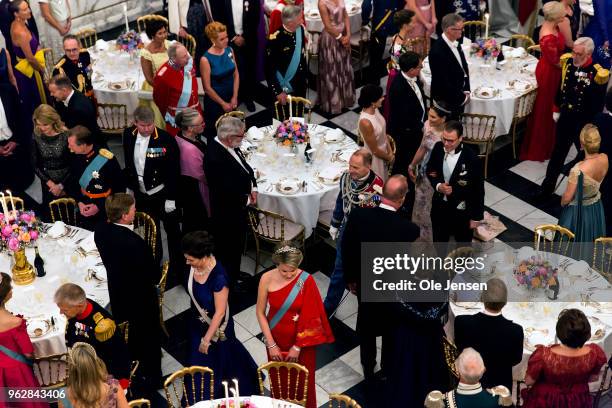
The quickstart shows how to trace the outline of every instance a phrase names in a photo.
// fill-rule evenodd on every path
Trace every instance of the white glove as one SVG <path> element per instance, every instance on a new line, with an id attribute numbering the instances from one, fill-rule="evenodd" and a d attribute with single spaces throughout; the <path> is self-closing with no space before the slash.
<path id="1" fill-rule="evenodd" d="M 170 213 L 176 210 L 176 205 L 174 200 L 166 200 L 164 205 L 165 211 L 166 213 Z"/>
<path id="2" fill-rule="evenodd" d="M 330 225 L 329 232 L 330 236 L 332 240 L 336 240 L 338 233 L 338 228 L 331 226 Z"/>
<path id="3" fill-rule="evenodd" d="M 126 189 L 126 193 L 132 196 L 133 197 L 134 197 L 134 193 L 131 189 L 127 188 Z"/>
<path id="4" fill-rule="evenodd" d="M 554 122 L 557 122 L 558 121 L 560 116 L 560 112 L 553 112 L 553 118 Z"/>

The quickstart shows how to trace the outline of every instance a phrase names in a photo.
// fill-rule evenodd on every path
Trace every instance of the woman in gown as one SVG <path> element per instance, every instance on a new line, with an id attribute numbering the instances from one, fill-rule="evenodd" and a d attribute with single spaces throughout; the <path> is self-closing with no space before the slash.
<path id="1" fill-rule="evenodd" d="M 5 309 L 5 304 L 12 296 L 11 276 L 1 271 L 0 276 L 0 386 L 6 389 L 10 389 L 30 387 L 34 388 L 39 386 L 38 382 L 33 374 L 31 358 L 33 354 L 33 347 L 26 329 L 26 322 L 21 318 L 13 315 Z M 18 404 L 20 408 L 45 408 L 49 406 L 47 403 L 23 402 Z M 13 406 L 0 401 L 0 408 Z"/>
<path id="2" fill-rule="evenodd" d="M 145 78 L 145 80 L 142 85 L 142 90 L 147 91 L 153 91 L 153 83 L 156 72 L 168 59 L 167 50 L 170 44 L 167 38 L 168 33 L 166 24 L 163 21 L 157 20 L 148 21 L 144 30 L 151 41 L 145 48 L 141 50 L 140 55 L 141 68 Z M 153 110 L 155 117 L 155 124 L 157 128 L 165 129 L 165 121 L 156 105 L 152 99 L 146 100 L 140 98 L 139 105 L 148 106 Z"/>
<path id="3" fill-rule="evenodd" d="M 354 75 L 351 63 L 350 38 L 351 33 L 348 14 L 344 4 L 344 0 L 319 0 L 318 7 L 324 27 L 319 42 L 320 57 L 319 62 L 318 90 L 319 104 L 322 110 L 334 114 L 340 114 L 344 108 L 351 108 L 355 102 L 355 96 Z"/>
<path id="4" fill-rule="evenodd" d="M 435 4 L 434 0 L 407 0 L 406 4 L 407 8 L 415 13 L 415 23 L 412 29 L 409 33 L 409 38 L 424 37 L 427 47 L 429 44 L 431 35 L 435 30 L 437 23 L 437 19 L 435 11 Z"/>
<path id="5" fill-rule="evenodd" d="M 238 105 L 239 74 L 235 59 L 233 55 L 232 48 L 228 46 L 228 36 L 226 26 L 218 22 L 212 22 L 207 25 L 205 32 L 212 45 L 204 54 L 200 62 L 200 67 L 202 82 L 205 94 L 204 99 L 204 117 L 206 125 L 204 132 L 205 136 L 210 140 L 215 137 L 216 133 L 215 125 L 218 118 L 225 113 L 236 109 Z"/>
<path id="6" fill-rule="evenodd" d="M 222 381 L 230 381 L 234 378 L 238 379 L 241 395 L 248 396 L 257 393 L 257 366 L 253 359 L 235 335 L 233 319 L 229 313 L 228 299 L 229 289 L 229 279 L 224 268 L 215 258 L 212 238 L 206 231 L 194 231 L 185 235 L 182 241 L 182 249 L 187 264 L 191 266 L 187 288 L 192 301 L 188 365 L 206 366 L 214 370 L 214 396 L 224 396 Z M 209 398 L 208 386 L 205 388 L 205 399 Z M 199 393 L 199 388 L 195 391 Z"/>
<path id="7" fill-rule="evenodd" d="M 594 14 L 584 31 L 583 35 L 592 38 L 595 44 L 595 50 L 593 54 L 593 58 L 595 62 L 600 64 L 609 69 L 612 63 L 610 53 L 610 35 L 612 35 L 612 3 L 608 0 L 593 0 Z"/>
<path id="8" fill-rule="evenodd" d="M 428 120 L 425 122 L 423 135 L 421 143 L 412 160 L 408 167 L 409 176 L 415 185 L 415 201 L 412 216 L 412 221 L 420 227 L 420 235 L 422 239 L 428 242 L 433 242 L 432 229 L 432 225 L 430 216 L 431 208 L 431 203 L 434 191 L 429 180 L 425 175 L 425 170 L 433 147 L 437 142 L 441 141 L 444 125 L 448 119 L 451 113 L 442 102 L 435 102 L 428 112 Z"/>
<path id="9" fill-rule="evenodd" d="M 362 110 L 360 114 L 358 127 L 359 132 L 363 139 L 365 148 L 372 153 L 373 157 L 372 162 L 372 169 L 374 173 L 386 181 L 388 177 L 389 164 L 394 160 L 394 155 L 388 142 L 388 137 L 386 133 L 386 122 L 379 110 L 382 105 L 384 100 L 381 86 L 369 84 L 362 88 L 358 103 Z"/>
<path id="10" fill-rule="evenodd" d="M 525 138 L 522 144 L 520 158 L 522 160 L 543 161 L 550 158 L 555 141 L 555 123 L 553 119 L 553 109 L 555 98 L 559 88 L 561 77 L 561 71 L 559 62 L 565 48 L 565 39 L 558 26 L 564 20 L 565 10 L 561 3 L 553 1 L 548 3 L 544 7 L 545 21 L 540 32 L 541 57 L 538 62 L 535 73 L 538 86 L 537 94 L 532 115 L 529 121 Z"/>
<path id="11" fill-rule="evenodd" d="M 523 390 L 524 408 L 584 408 L 593 406 L 588 383 L 597 379 L 601 368 L 607 361 L 605 352 L 596 344 L 584 344 L 591 338 L 591 328 L 588 320 L 582 311 L 575 309 L 565 309 L 560 313 L 556 326 L 556 334 L 561 344 L 549 346 L 538 345 L 529 359 L 525 380 L 525 384 L 530 388 Z"/>
<path id="12" fill-rule="evenodd" d="M 298 268 L 303 258 L 302 251 L 289 244 L 283 243 L 274 253 L 272 259 L 276 267 L 262 275 L 259 285 L 256 308 L 257 317 L 265 339 L 269 360 L 296 362 L 308 368 L 308 386 L 306 408 L 317 408 L 315 382 L 316 360 L 316 345 L 335 342 L 317 286 L 312 276 Z M 300 399 L 304 396 L 298 392 L 293 399 Z M 266 317 L 266 309 L 269 304 L 269 310 Z"/>

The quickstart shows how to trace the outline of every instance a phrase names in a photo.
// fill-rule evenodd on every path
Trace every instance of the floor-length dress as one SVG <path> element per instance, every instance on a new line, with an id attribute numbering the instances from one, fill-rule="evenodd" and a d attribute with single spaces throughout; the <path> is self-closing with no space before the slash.
<path id="1" fill-rule="evenodd" d="M 158 53 L 152 53 L 145 48 L 140 51 L 140 56 L 151 63 L 152 69 L 154 75 L 164 63 L 168 61 L 167 49 L 168 49 L 171 43 L 166 40 L 165 45 L 166 50 Z M 148 106 L 153 110 L 155 117 L 155 124 L 157 128 L 165 129 L 165 121 L 159 109 L 152 99 L 139 99 L 139 104 L 142 106 Z M 142 91 L 153 91 L 153 86 L 151 85 L 145 80 L 142 85 Z"/>
<path id="2" fill-rule="evenodd" d="M 355 96 L 354 75 L 351 60 L 350 50 L 345 47 L 327 31 L 323 30 L 319 42 L 320 57 L 319 63 L 318 93 L 320 106 L 323 111 L 335 114 L 341 113 L 342 109 L 352 107 L 355 103 Z M 331 0 L 324 0 L 330 19 L 331 26 L 343 34 L 345 30 L 344 14 L 346 9 L 343 0 L 339 0 L 337 5 Z"/>
<path id="3" fill-rule="evenodd" d="M 409 33 L 408 38 L 424 37 L 427 36 L 427 38 L 432 34 L 435 29 L 434 25 L 429 31 L 416 17 L 413 19 L 414 23 L 412 28 Z M 432 15 L 431 0 L 415 0 L 416 5 L 419 9 L 420 13 L 427 22 L 432 23 Z"/>
<path id="4" fill-rule="evenodd" d="M 373 125 L 376 142 L 378 148 L 384 151 L 387 151 L 388 147 L 386 131 L 386 122 L 382 114 L 378 110 L 374 110 L 376 114 L 372 115 L 363 111 L 360 114 L 359 120 L 364 119 L 368 120 Z M 386 181 L 388 177 L 388 164 L 382 159 L 373 155 L 371 168 L 374 172 L 377 175 Z M 371 150 L 365 142 L 364 147 L 371 152 Z"/>
<path id="5" fill-rule="evenodd" d="M 403 43 L 404 39 L 397 33 L 393 38 L 391 47 L 389 51 L 390 57 L 389 62 L 387 66 L 388 70 L 388 76 L 386 86 L 385 95 L 387 96 L 383 102 L 383 115 L 385 120 L 389 120 L 390 112 L 390 102 L 388 97 L 392 82 L 399 72 L 399 57 L 408 50 Z M 402 42 L 397 42 L 398 37 Z"/>
<path id="6" fill-rule="evenodd" d="M 302 348 L 297 362 L 309 370 L 306 408 L 317 408 L 315 382 L 316 360 L 316 352 L 315 345 L 334 342 L 334 338 L 330 328 L 322 301 L 314 279 L 309 275 L 303 282 L 303 286 L 289 308 L 278 323 L 271 330 L 275 342 L 283 353 L 288 353 L 293 345 Z M 294 280 L 281 289 L 268 292 L 268 301 L 269 305 L 268 320 L 274 317 L 281 308 L 295 285 L 300 284 L 300 272 Z M 300 399 L 302 395 L 298 394 L 296 399 Z M 303 388 L 298 383 L 298 390 Z"/>
<path id="7" fill-rule="evenodd" d="M 26 324 L 25 320 L 22 320 L 21 324 L 16 327 L 0 333 L 0 386 L 4 389 L 31 388 L 39 387 L 39 383 L 34 376 L 31 366 L 22 360 L 26 359 L 25 354 L 32 354 L 34 349 L 27 333 Z M 49 404 L 41 402 L 21 402 L 17 405 L 21 408 L 47 408 Z M 0 408 L 6 408 L 14 406 L 5 402 L 0 402 Z"/>
<path id="8" fill-rule="evenodd" d="M 561 77 L 561 70 L 558 65 L 565 48 L 565 39 L 560 31 L 556 36 L 551 34 L 543 37 L 540 41 L 541 57 L 537 65 L 535 73 L 538 86 L 537 94 L 533 111 L 522 146 L 520 160 L 544 161 L 550 158 L 555 141 L 555 123 L 552 117 L 554 101 L 559 88 Z"/>
<path id="9" fill-rule="evenodd" d="M 222 100 L 226 102 L 230 101 L 233 95 L 234 81 L 234 73 L 236 66 L 232 57 L 232 48 L 228 46 L 221 55 L 215 55 L 207 51 L 203 54 L 208 60 L 210 67 L 210 82 L 211 86 Z M 206 125 L 204 132 L 206 136 L 209 140 L 216 135 L 216 130 L 215 125 L 218 118 L 224 114 L 223 108 L 216 102 L 207 95 L 204 95 L 204 117 Z"/>
<path id="10" fill-rule="evenodd" d="M 198 318 L 201 316 L 193 304 L 191 310 L 192 314 L 190 328 L 190 340 L 188 364 L 210 367 L 214 372 L 214 393 L 216 397 L 225 395 L 221 381 L 230 381 L 234 378 L 238 379 L 241 396 L 249 396 L 257 393 L 257 365 L 249 353 L 235 335 L 233 318 L 229 317 L 229 321 L 224 331 L 226 340 L 222 341 L 212 342 L 208 350 L 208 354 L 204 354 L 198 351 L 201 340 L 209 326 Z M 215 312 L 214 292 L 218 292 L 230 284 L 225 269 L 218 261 L 216 266 L 212 269 L 206 282 L 201 284 L 193 280 L 192 284 L 193 294 L 201 308 L 206 311 L 211 320 Z M 205 392 L 205 399 L 209 399 L 207 386 Z M 196 387 L 199 387 L 196 380 Z"/>
<path id="11" fill-rule="evenodd" d="M 187 221 L 183 223 L 183 234 L 192 231 L 204 230 L 208 229 L 208 219 L 210 212 L 209 193 L 208 186 L 204 170 L 205 145 L 199 141 L 191 140 L 183 136 L 180 130 L 176 137 L 180 153 L 180 159 L 181 175 L 179 181 L 179 199 L 180 205 L 183 211 L 183 219 Z"/>

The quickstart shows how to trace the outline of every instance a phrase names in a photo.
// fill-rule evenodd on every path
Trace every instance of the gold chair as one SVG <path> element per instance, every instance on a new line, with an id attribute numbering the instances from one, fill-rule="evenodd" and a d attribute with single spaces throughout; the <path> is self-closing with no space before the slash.
<path id="1" fill-rule="evenodd" d="M 612 377 L 610 374 L 611 367 L 610 366 L 612 363 L 612 357 L 603 368 L 604 371 L 602 375 L 600 385 L 596 393 L 593 398 L 593 407 L 595 408 L 599 407 L 599 404 L 602 396 L 608 394 L 612 388 Z"/>
<path id="2" fill-rule="evenodd" d="M 534 249 L 537 251 L 549 252 L 564 255 L 568 255 L 570 247 L 575 238 L 575 234 L 570 230 L 558 225 L 548 224 L 536 226 L 534 232 Z"/>
<path id="3" fill-rule="evenodd" d="M 168 338 L 169 334 L 165 325 L 163 313 L 164 295 L 167 281 L 167 277 L 169 268 L 169 261 L 164 261 L 162 268 L 162 273 L 158 286 L 157 284 L 158 296 L 159 307 L 160 319 L 160 325 L 164 333 L 165 333 Z"/>
<path id="4" fill-rule="evenodd" d="M 270 386 L 270 394 L 273 399 L 277 399 L 302 406 L 306 406 L 308 392 L 308 376 L 309 372 L 307 368 L 299 364 L 290 362 L 277 362 L 273 361 L 258 367 L 257 372 L 260 390 L 260 395 L 265 395 L 264 378 L 264 372 L 267 371 L 267 376 Z M 284 378 L 286 376 L 284 385 L 281 376 L 281 370 Z M 302 386 L 300 390 L 300 382 Z"/>
<path id="5" fill-rule="evenodd" d="M 87 28 L 79 31 L 75 35 L 80 42 L 81 46 L 84 48 L 89 48 L 95 45 L 98 39 L 96 30 L 91 28 Z"/>
<path id="6" fill-rule="evenodd" d="M 526 124 L 527 120 L 530 116 L 533 110 L 537 94 L 537 88 L 534 88 L 523 95 L 516 100 L 515 105 L 513 121 L 511 126 L 513 157 L 517 157 L 516 149 L 517 127 L 522 124 Z M 522 130 L 526 130 L 526 127 Z"/>
<path id="7" fill-rule="evenodd" d="M 105 103 L 98 103 L 97 106 L 98 116 L 97 121 L 101 131 L 107 133 L 120 135 L 123 133 L 124 129 L 128 127 L 128 117 L 127 106 L 123 104 Z"/>
<path id="8" fill-rule="evenodd" d="M 128 402 L 129 407 L 132 408 L 150 408 L 151 404 L 149 400 L 147 399 L 136 399 L 138 400 L 133 400 Z"/>
<path id="9" fill-rule="evenodd" d="M 307 123 L 311 123 L 311 115 L 312 105 L 311 101 L 307 99 L 302 97 L 292 96 L 291 99 L 292 111 L 293 117 L 303 117 Z M 281 122 L 289 118 L 289 102 L 287 99 L 287 103 L 283 105 L 276 101 L 274 105 L 275 107 L 275 118 Z"/>
<path id="10" fill-rule="evenodd" d="M 371 28 L 368 26 L 362 26 L 359 32 L 351 34 L 349 41 L 351 48 L 351 56 L 356 70 L 358 70 L 361 77 L 363 76 L 363 71 L 365 64 L 367 56 L 367 47 L 369 40 L 370 42 Z"/>
<path id="11" fill-rule="evenodd" d="M 8 209 L 10 210 L 14 209 L 19 211 L 23 211 L 25 210 L 25 206 L 24 201 L 21 197 L 13 196 L 11 201 L 9 196 L 5 195 L 4 197 L 0 197 L 0 203 L 5 203 Z"/>
<path id="12" fill-rule="evenodd" d="M 591 266 L 605 277 L 610 281 L 612 281 L 612 237 L 599 237 L 594 242 L 594 251 L 592 264 Z"/>
<path id="13" fill-rule="evenodd" d="M 228 117 L 234 117 L 239 119 L 243 121 L 245 120 L 245 113 L 241 111 L 232 111 L 225 113 L 219 117 L 215 123 L 215 129 L 216 129 L 223 118 Z"/>
<path id="14" fill-rule="evenodd" d="M 396 153 L 396 143 L 393 137 L 389 135 L 387 135 L 387 139 L 393 155 L 397 154 Z M 394 160 L 388 163 L 388 176 L 393 176 L 392 171 L 394 163 Z"/>
<path id="15" fill-rule="evenodd" d="M 510 38 L 508 45 L 515 48 L 522 47 L 526 50 L 530 47 L 535 45 L 535 43 L 532 38 L 527 35 L 523 34 L 513 34 Z"/>
<path id="16" fill-rule="evenodd" d="M 164 382 L 164 389 L 169 407 L 181 407 L 181 395 L 185 398 L 185 402 L 187 407 L 205 399 L 205 379 L 208 375 L 210 379 L 209 384 L 209 394 L 210 400 L 214 400 L 214 374 L 213 370 L 207 367 L 199 366 L 191 366 L 179 370 L 170 375 Z M 200 375 L 200 383 L 199 396 L 196 387 L 196 375 Z M 189 400 L 188 390 L 185 384 L 186 378 L 189 382 L 192 401 Z M 175 400 L 171 396 L 170 389 L 172 389 Z M 177 387 L 177 382 L 181 384 Z M 175 401 L 179 405 L 174 405 Z M 178 393 L 181 389 L 181 394 Z"/>
<path id="17" fill-rule="evenodd" d="M 468 144 L 477 145 L 479 149 L 479 157 L 484 157 L 485 161 L 484 168 L 484 176 L 487 177 L 488 173 L 488 161 L 489 157 L 495 137 L 495 129 L 496 117 L 491 115 L 463 113 L 461 120 L 465 129 L 464 130 L 463 141 Z M 481 147 L 484 146 L 484 153 L 480 153 Z"/>
<path id="18" fill-rule="evenodd" d="M 66 380 L 68 375 L 67 358 L 68 357 L 67 353 L 63 353 L 44 357 L 35 357 L 33 360 L 33 372 L 41 387 L 45 389 L 50 389 L 64 387 L 66 384 Z"/>
<path id="19" fill-rule="evenodd" d="M 77 222 L 77 205 L 76 201 L 72 198 L 60 198 L 55 200 L 54 200 L 49 203 L 49 208 L 52 222 L 55 222 L 59 220 L 64 222 L 65 224 L 70 225 L 76 226 Z"/>
<path id="20" fill-rule="evenodd" d="M 53 75 L 52 73 L 54 68 L 55 62 L 55 58 L 54 53 L 52 48 L 43 48 L 42 50 L 44 54 L 45 64 L 45 73 L 44 75 L 47 80 L 51 78 Z"/>
<path id="21" fill-rule="evenodd" d="M 155 222 L 152 217 L 147 214 L 143 212 L 136 212 L 134 220 L 134 231 L 143 238 L 150 248 L 155 259 L 157 256 L 157 249 L 156 245 L 157 235 L 157 227 Z"/>
<path id="22" fill-rule="evenodd" d="M 284 241 L 298 241 L 303 252 L 304 248 L 305 234 L 305 229 L 303 225 L 291 221 L 279 214 L 254 207 L 249 207 L 248 215 L 256 246 L 256 252 L 255 273 L 257 273 L 257 269 L 259 265 L 261 246 L 260 240 L 272 244 L 277 244 Z"/>
<path id="23" fill-rule="evenodd" d="M 360 404 L 359 404 L 353 399 L 346 395 L 340 394 L 330 394 L 329 397 L 330 399 L 329 404 L 329 408 L 361 408 Z"/>
<path id="24" fill-rule="evenodd" d="M 527 48 L 527 52 L 531 55 L 539 59 L 541 55 L 541 48 L 539 44 L 535 44 L 535 45 L 530 46 Z"/>
<path id="25" fill-rule="evenodd" d="M 455 366 L 455 362 L 459 354 L 456 345 L 452 342 L 444 335 L 442 342 L 445 360 L 450 375 L 452 380 L 455 381 L 459 379 L 459 374 Z"/>
<path id="26" fill-rule="evenodd" d="M 123 322 L 118 324 L 117 326 L 119 329 L 119 330 L 123 337 L 125 343 L 128 344 L 129 334 L 129 321 L 125 321 Z"/>
<path id="27" fill-rule="evenodd" d="M 177 38 L 179 42 L 185 46 L 192 58 L 195 54 L 196 47 L 197 43 L 195 37 L 189 34 L 188 34 L 184 37 L 178 36 Z"/>
<path id="28" fill-rule="evenodd" d="M 486 30 L 486 23 L 483 21 L 464 21 L 464 36 L 468 38 L 473 42 L 480 38 L 482 39 L 484 37 Z"/>
<path id="29" fill-rule="evenodd" d="M 473 258 L 474 254 L 474 248 L 469 246 L 464 246 L 456 248 L 451 251 L 446 255 L 446 259 L 469 258 Z M 444 268 L 450 280 L 455 276 L 455 271 L 454 267 L 445 264 Z"/>
<path id="30" fill-rule="evenodd" d="M 146 26 L 148 22 L 155 20 L 163 21 L 167 29 L 169 23 L 167 18 L 163 16 L 155 14 L 148 14 L 150 15 L 145 15 L 137 18 L 137 28 L 138 32 L 142 32 L 146 30 Z"/>

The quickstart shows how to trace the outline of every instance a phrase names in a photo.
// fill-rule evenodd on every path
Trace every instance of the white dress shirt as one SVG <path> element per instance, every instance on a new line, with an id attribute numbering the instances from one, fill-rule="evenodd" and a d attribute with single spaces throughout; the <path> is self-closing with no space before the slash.
<path id="1" fill-rule="evenodd" d="M 403 72 L 401 72 L 402 76 L 406 79 L 409 85 L 410 85 L 418 99 L 420 103 L 421 107 L 423 111 L 423 115 L 424 117 L 425 109 L 425 108 L 422 94 L 418 86 L 417 79 L 416 77 L 410 77 L 406 74 Z M 421 121 L 424 119 L 421 117 Z"/>
<path id="2" fill-rule="evenodd" d="M 0 141 L 2 141 L 10 139 L 13 135 L 8 123 L 2 101 L 0 98 Z"/>
<path id="3" fill-rule="evenodd" d="M 501 311 L 497 312 L 490 312 L 485 309 L 481 312 L 484 314 L 490 316 L 501 316 L 502 314 L 502 312 Z"/>
<path id="4" fill-rule="evenodd" d="M 248 174 L 248 171 L 237 154 L 233 148 L 228 147 L 220 141 L 218 137 L 214 137 L 216 138 L 214 140 L 227 150 L 230 154 L 240 165 Z M 253 184 L 251 180 L 251 182 L 251 191 L 257 191 L 257 189 Z M 251 201 L 250 196 L 247 200 L 247 205 L 249 205 Z"/>
<path id="5" fill-rule="evenodd" d="M 232 0 L 231 4 L 233 17 L 234 29 L 236 35 L 243 35 L 243 9 L 244 7 L 243 0 Z"/>
<path id="6" fill-rule="evenodd" d="M 134 163 L 136 171 L 138 178 L 139 188 L 141 192 L 148 195 L 152 195 L 160 191 L 164 188 L 164 184 L 161 184 L 152 189 L 147 191 L 144 182 L 144 173 L 145 169 L 146 157 L 150 136 L 143 136 L 138 132 L 136 139 L 134 149 Z"/>
<path id="7" fill-rule="evenodd" d="M 451 42 L 446 35 L 443 32 L 442 37 L 446 43 L 450 48 L 457 60 L 462 69 L 463 69 L 463 67 L 461 59 L 458 48 L 459 44 L 458 41 L 453 41 Z M 464 76 L 467 76 L 467 72 L 466 74 L 464 70 Z"/>
<path id="8" fill-rule="evenodd" d="M 396 208 L 393 207 L 387 204 L 383 203 L 381 203 L 380 205 L 379 203 L 379 208 L 384 208 L 382 209 L 389 210 L 395 212 L 397 211 Z"/>
<path id="9" fill-rule="evenodd" d="M 115 225 L 124 227 L 132 231 L 134 231 L 134 224 L 128 224 L 114 223 Z"/>
<path id="10" fill-rule="evenodd" d="M 75 91 L 73 90 L 71 90 L 71 92 L 68 96 L 63 102 L 63 104 L 67 107 L 68 107 L 70 99 L 73 97 Z"/>

